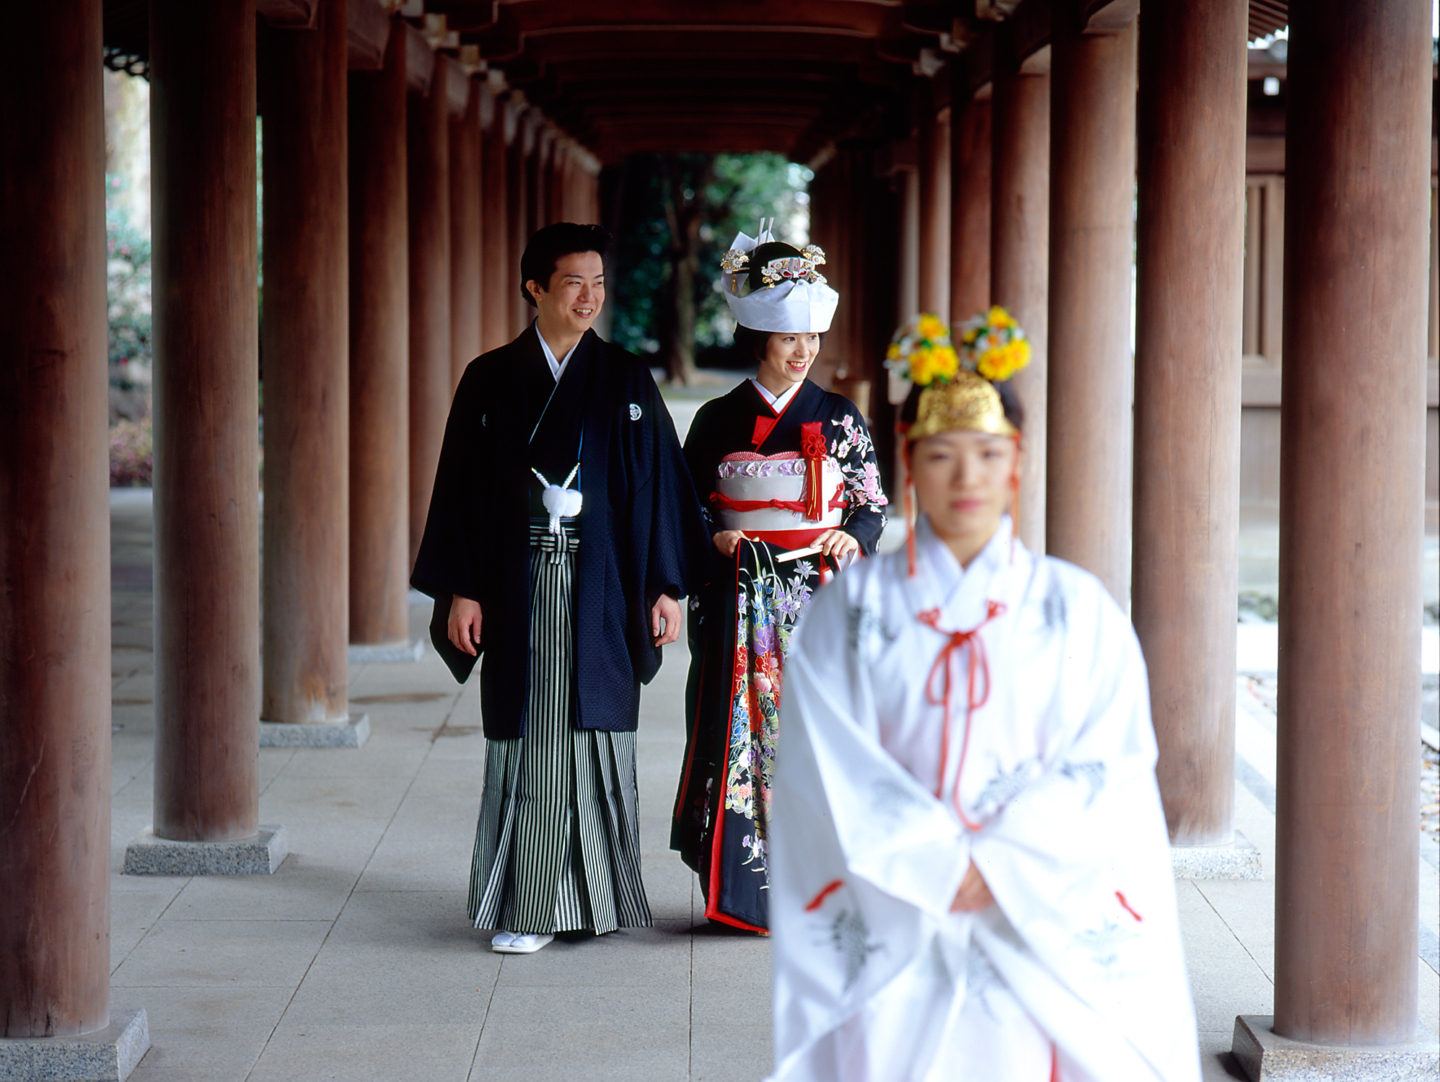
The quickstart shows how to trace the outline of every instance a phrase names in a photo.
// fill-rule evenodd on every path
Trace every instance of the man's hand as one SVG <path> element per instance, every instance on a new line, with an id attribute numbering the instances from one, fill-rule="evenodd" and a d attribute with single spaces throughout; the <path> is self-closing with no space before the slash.
<path id="1" fill-rule="evenodd" d="M 652 634 L 655 646 L 660 647 L 677 641 L 679 636 L 681 613 L 679 602 L 667 594 L 662 594 L 652 608 L 650 617 Z"/>
<path id="2" fill-rule="evenodd" d="M 994 898 L 980 871 L 972 860 L 950 907 L 952 912 L 976 912 L 994 904 Z"/>
<path id="3" fill-rule="evenodd" d="M 859 542 L 852 534 L 840 529 L 830 529 L 818 536 L 812 544 L 820 549 L 823 554 L 837 561 L 848 554 L 857 551 L 859 547 Z"/>
<path id="4" fill-rule="evenodd" d="M 452 594 L 452 599 L 447 630 L 449 640 L 459 649 L 472 656 L 478 656 L 476 647 L 481 640 L 482 612 L 478 602 Z"/>
<path id="5" fill-rule="evenodd" d="M 724 555 L 728 557 L 734 556 L 740 540 L 748 540 L 741 530 L 728 530 L 718 532 L 713 539 L 716 548 Z"/>

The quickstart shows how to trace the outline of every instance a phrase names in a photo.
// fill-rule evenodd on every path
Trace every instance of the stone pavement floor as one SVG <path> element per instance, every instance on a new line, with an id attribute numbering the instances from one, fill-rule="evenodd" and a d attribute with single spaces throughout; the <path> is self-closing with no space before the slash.
<path id="1" fill-rule="evenodd" d="M 468 1082 L 543 1082 L 550 1079 L 755 1082 L 770 1068 L 769 953 L 764 939 L 709 930 L 694 878 L 667 847 L 670 812 L 682 754 L 683 643 L 668 648 L 662 673 L 644 694 L 639 739 L 639 778 L 644 874 L 657 925 L 576 943 L 557 942 L 535 956 L 498 956 L 464 918 L 466 878 L 482 784 L 483 746 L 475 685 L 458 688 L 432 651 L 417 663 L 356 666 L 350 684 L 352 708 L 369 712 L 373 734 L 360 750 L 260 750 L 261 823 L 285 826 L 291 853 L 274 876 L 168 878 L 119 875 L 125 845 L 152 821 L 153 747 L 151 524 L 148 492 L 116 492 L 112 498 L 114 731 L 112 858 L 112 1008 L 147 1010 L 152 1047 L 132 1076 L 133 1082 Z M 1239 679 L 1237 826 L 1263 853 L 1264 880 L 1177 883 L 1208 1082 L 1239 1076 L 1229 1054 L 1235 1015 L 1273 1012 L 1274 713 L 1263 676 Z M 1436 950 L 1437 860 L 1431 843 L 1421 871 L 1421 1019 L 1433 1034 L 1440 1011 Z M 412 606 L 412 631 L 421 636 L 428 612 Z"/>

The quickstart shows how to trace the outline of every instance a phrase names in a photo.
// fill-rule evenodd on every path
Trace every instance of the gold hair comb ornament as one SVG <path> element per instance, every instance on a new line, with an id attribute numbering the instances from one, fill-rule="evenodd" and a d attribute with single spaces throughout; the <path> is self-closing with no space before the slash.
<path id="1" fill-rule="evenodd" d="M 749 253 L 744 250 L 732 248 L 725 253 L 721 261 L 722 270 L 727 273 L 736 274 L 749 268 Z"/>

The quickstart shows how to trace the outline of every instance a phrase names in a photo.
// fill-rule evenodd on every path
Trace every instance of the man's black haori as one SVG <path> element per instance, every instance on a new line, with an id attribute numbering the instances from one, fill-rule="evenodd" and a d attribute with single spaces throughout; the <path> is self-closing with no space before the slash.
<path id="1" fill-rule="evenodd" d="M 640 685 L 653 679 L 662 660 L 650 630 L 650 610 L 661 593 L 685 597 L 702 576 L 708 537 L 672 422 L 647 366 L 630 353 L 586 331 L 558 385 L 550 374 L 536 333 L 530 328 L 513 341 L 472 361 L 461 379 L 447 423 L 429 514 L 410 584 L 436 599 L 431 639 L 459 681 L 465 682 L 477 660 L 457 649 L 445 633 L 452 595 L 474 599 L 481 606 L 481 706 L 487 739 L 517 739 L 524 731 L 528 681 L 530 522 L 540 510 L 532 466 L 558 484 L 577 460 L 585 507 L 578 521 L 583 539 L 575 560 L 575 726 L 584 729 L 633 732 L 637 726 Z"/>

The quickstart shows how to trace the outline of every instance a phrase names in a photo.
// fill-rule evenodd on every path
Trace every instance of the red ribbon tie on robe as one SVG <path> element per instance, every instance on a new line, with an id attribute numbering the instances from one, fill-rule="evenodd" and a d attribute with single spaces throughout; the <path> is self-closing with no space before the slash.
<path id="1" fill-rule="evenodd" d="M 948 631 L 938 626 L 939 609 L 929 609 L 918 614 L 919 621 L 946 636 L 946 640 L 927 678 L 925 687 L 927 700 L 934 705 L 943 705 L 944 710 L 942 734 L 940 776 L 936 796 L 941 797 L 948 772 L 949 750 L 952 710 L 951 699 L 952 685 L 951 662 L 956 650 L 968 648 L 966 709 L 961 751 L 952 794 L 954 807 L 963 824 L 969 829 L 978 831 L 983 825 L 972 820 L 965 814 L 961 802 L 960 784 L 968 751 L 972 712 L 986 704 L 990 689 L 990 677 L 984 641 L 979 633 L 984 626 L 1006 611 L 1006 605 L 989 599 L 986 604 L 986 617 L 970 630 Z M 936 689 L 937 677 L 941 678 L 941 689 L 937 695 Z M 977 695 L 977 674 L 983 686 Z"/>

